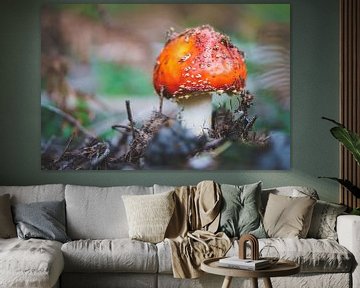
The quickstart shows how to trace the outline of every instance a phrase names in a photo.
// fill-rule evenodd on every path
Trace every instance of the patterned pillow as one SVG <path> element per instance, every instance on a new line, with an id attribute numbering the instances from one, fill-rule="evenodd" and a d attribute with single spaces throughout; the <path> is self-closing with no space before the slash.
<path id="1" fill-rule="evenodd" d="M 344 213 L 347 208 L 343 205 L 336 204 L 318 200 L 315 205 L 312 217 L 310 228 L 308 234 L 308 238 L 323 239 L 328 239 L 337 240 L 336 224 L 336 220 L 339 215 Z"/>
<path id="2" fill-rule="evenodd" d="M 174 191 L 173 191 L 151 195 L 126 195 L 122 196 L 125 208 L 129 229 L 129 238 L 154 243 L 161 242 L 164 238 L 167 227 L 174 211 L 175 203 L 173 196 Z"/>
<path id="3" fill-rule="evenodd" d="M 239 237 L 244 234 L 250 233 L 259 238 L 266 238 L 266 234 L 262 224 L 260 213 L 260 204 L 261 182 L 240 186 L 221 184 L 222 200 L 222 208 L 220 214 L 220 224 L 218 230 L 226 233 L 230 237 Z"/>

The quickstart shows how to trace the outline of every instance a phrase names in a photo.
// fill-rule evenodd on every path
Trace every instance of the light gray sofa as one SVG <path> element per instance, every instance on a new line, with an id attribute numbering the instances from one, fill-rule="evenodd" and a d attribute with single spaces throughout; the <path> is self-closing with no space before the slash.
<path id="1" fill-rule="evenodd" d="M 8 239 L 0 239 L 0 288 L 21 287 L 73 287 L 79 288 L 104 287 L 108 288 L 117 287 L 162 287 L 166 288 L 179 287 L 221 287 L 223 277 L 207 274 L 197 280 L 174 279 L 172 275 L 170 246 L 165 242 L 154 244 L 128 239 L 128 228 L 125 211 L 121 196 L 130 194 L 137 195 L 159 193 L 168 191 L 174 187 L 156 185 L 152 187 L 132 186 L 102 188 L 70 185 L 41 185 L 20 187 L 0 186 L 0 195 L 10 194 L 12 203 L 26 203 L 43 201 L 66 200 L 67 233 L 72 240 L 64 244 L 54 241 L 34 239 L 22 240 L 16 238 Z M 301 264 L 301 273 L 290 277 L 272 278 L 273 287 L 324 287 L 331 288 L 360 287 L 360 270 L 356 263 L 360 261 L 360 216 L 342 215 L 337 218 L 338 241 L 323 239 L 260 239 L 260 247 L 269 244 L 275 246 L 282 257 L 296 261 Z M 291 195 L 292 191 L 291 187 L 275 189 L 278 194 Z M 242 279 L 234 279 L 233 288 L 240 284 L 248 288 L 249 281 Z M 236 241 L 228 253 L 228 255 L 236 255 L 238 250 Z M 266 194 L 269 190 L 264 190 L 263 199 L 266 203 Z M 261 287 L 263 281 L 259 281 Z"/>

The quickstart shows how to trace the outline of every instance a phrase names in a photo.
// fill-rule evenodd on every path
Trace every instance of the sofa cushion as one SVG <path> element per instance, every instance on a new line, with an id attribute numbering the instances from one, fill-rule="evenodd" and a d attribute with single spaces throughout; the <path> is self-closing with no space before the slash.
<path id="1" fill-rule="evenodd" d="M 122 199 L 122 195 L 132 195 L 153 194 L 153 188 L 140 186 L 125 186 L 101 188 L 97 187 L 85 186 L 67 185 L 65 189 L 67 224 L 67 233 L 71 239 L 105 239 L 128 238 L 128 227 L 125 209 Z"/>
<path id="2" fill-rule="evenodd" d="M 158 268 L 158 273 L 163 274 L 172 274 L 171 249 L 171 247 L 169 241 L 163 241 L 161 242 L 156 244 L 157 249 L 158 263 L 159 267 Z"/>
<path id="3" fill-rule="evenodd" d="M 334 240 L 326 239 L 315 239 L 307 238 L 309 239 L 291 238 L 269 238 L 265 239 L 259 239 L 259 251 L 265 246 L 274 246 L 278 252 L 281 259 L 285 259 L 293 261 L 297 263 L 301 266 L 301 272 L 314 273 L 331 273 L 350 272 L 354 264 L 354 259 L 352 254 L 343 246 Z M 232 256 L 236 255 L 238 248 L 237 242 L 235 242 L 233 246 L 229 251 L 227 255 Z M 273 257 L 277 255 L 269 255 Z"/>
<path id="4" fill-rule="evenodd" d="M 107 239 L 103 240 L 81 240 L 68 242 L 63 245 L 61 249 L 63 253 L 65 262 L 65 272 L 120 272 L 143 273 L 156 273 L 158 267 L 157 262 L 157 256 L 156 245 L 149 243 L 135 240 L 125 239 Z"/>
<path id="5" fill-rule="evenodd" d="M 125 208 L 129 227 L 129 238 L 154 243 L 164 240 L 164 236 L 168 225 L 173 214 L 175 206 L 175 201 L 173 195 L 174 191 L 173 191 L 152 195 L 124 195 L 123 198 Z"/>
<path id="6" fill-rule="evenodd" d="M 354 264 L 353 255 L 344 247 L 334 240 L 324 239 L 309 239 L 287 238 L 265 238 L 263 239 L 259 239 L 259 249 L 261 250 L 265 245 L 274 246 L 278 252 L 281 259 L 285 259 L 294 261 L 300 265 L 302 273 L 346 273 L 350 272 Z M 164 274 L 172 274 L 171 255 L 171 249 L 168 241 L 164 241 L 157 244 L 159 267 L 159 273 Z M 239 247 L 237 241 L 234 241 L 232 246 L 226 256 L 233 256 L 238 255 Z M 247 250 L 248 257 L 250 257 L 250 249 Z"/>
<path id="7" fill-rule="evenodd" d="M 65 186 L 61 184 L 48 184 L 46 185 L 24 186 L 0 186 L 0 195 L 6 194 L 10 194 L 11 204 L 22 203 L 27 203 L 45 201 L 59 201 L 64 200 L 64 192 Z"/>
<path id="8" fill-rule="evenodd" d="M 142 273 L 144 274 L 136 273 L 93 273 L 63 273 L 61 276 L 61 287 L 72 288 L 158 288 L 157 282 L 158 275 L 156 274 Z"/>
<path id="9" fill-rule="evenodd" d="M 263 189 L 261 195 L 261 199 L 262 211 L 264 214 L 267 203 L 270 194 L 293 197 L 303 197 L 310 196 L 310 197 L 315 199 L 319 199 L 319 197 L 315 189 L 309 187 L 299 186 L 282 186 L 284 187 L 279 187 Z"/>
<path id="10" fill-rule="evenodd" d="M 265 230 L 269 237 L 280 237 L 284 238 L 293 237 L 298 237 L 305 238 L 309 229 L 313 210 L 316 200 L 307 196 L 308 197 L 292 197 L 270 194 L 266 208 L 263 222 Z"/>
<path id="11" fill-rule="evenodd" d="M 16 231 L 12 216 L 11 209 L 10 198 L 8 194 L 5 194 L 0 196 L 0 238 L 9 238 L 16 237 Z"/>
<path id="12" fill-rule="evenodd" d="M 225 232 L 230 237 L 239 237 L 244 234 L 250 233 L 259 238 L 265 238 L 266 234 L 261 220 L 260 207 L 261 181 L 256 183 L 240 186 L 235 185 L 221 184 L 222 200 L 222 204 L 219 228 L 219 231 Z"/>
<path id="13" fill-rule="evenodd" d="M 17 287 L 21 288 L 25 287 L 29 288 L 36 287 L 53 287 L 57 281 L 63 269 L 64 265 L 63 256 L 61 252 L 61 243 L 54 241 L 36 239 L 24 240 L 16 238 L 10 239 L 0 239 L 0 287 Z"/>
<path id="14" fill-rule="evenodd" d="M 172 186 L 164 185 L 154 184 L 153 186 L 154 194 L 163 193 L 170 191 L 176 190 L 177 186 Z"/>
<path id="15" fill-rule="evenodd" d="M 19 238 L 26 239 L 35 238 L 51 240 L 55 240 L 61 242 L 65 242 L 70 240 L 66 234 L 65 223 L 65 200 L 60 201 L 51 201 L 28 203 L 29 204 L 19 203 L 14 205 L 13 208 L 14 220 L 16 224 L 17 232 Z"/>
<path id="16" fill-rule="evenodd" d="M 279 238 L 275 239 L 264 239 L 263 244 L 273 246 L 278 250 L 281 258 L 294 261 L 301 265 L 301 271 L 316 272 L 350 272 L 353 266 L 354 261 L 353 256 L 344 246 L 342 246 L 337 242 L 333 240 L 323 239 L 282 239 Z"/>
<path id="17" fill-rule="evenodd" d="M 337 217 L 345 212 L 347 208 L 345 205 L 341 205 L 318 200 L 315 204 L 310 227 L 307 237 L 311 238 L 320 239 L 324 239 L 329 238 L 327 239 L 337 240 L 336 223 Z"/>

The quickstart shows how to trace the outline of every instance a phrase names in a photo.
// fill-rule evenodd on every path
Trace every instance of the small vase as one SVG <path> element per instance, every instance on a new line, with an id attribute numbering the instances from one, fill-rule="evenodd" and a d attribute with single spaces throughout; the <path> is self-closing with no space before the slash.
<path id="1" fill-rule="evenodd" d="M 278 251 L 274 246 L 270 245 L 266 245 L 260 250 L 259 255 L 260 253 L 260 259 L 266 259 L 270 261 L 272 263 L 270 264 L 275 264 L 279 261 L 280 257 L 280 255 Z"/>

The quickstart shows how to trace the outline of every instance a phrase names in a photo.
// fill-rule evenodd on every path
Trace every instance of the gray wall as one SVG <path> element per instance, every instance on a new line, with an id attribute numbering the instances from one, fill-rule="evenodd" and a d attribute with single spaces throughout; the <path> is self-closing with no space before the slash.
<path id="1" fill-rule="evenodd" d="M 40 31 L 39 16 L 41 4 L 46 1 L 22 1 L 14 0 L 9 4 L 1 4 L 0 15 L 1 42 L 0 47 L 0 185 L 23 185 L 45 183 L 66 183 L 103 186 L 139 184 L 150 185 L 154 183 L 175 185 L 195 183 L 204 179 L 213 179 L 222 183 L 248 183 L 253 181 L 262 180 L 265 187 L 284 185 L 307 185 L 317 188 L 322 199 L 336 202 L 338 198 L 338 186 L 330 181 L 316 178 L 320 175 L 338 176 L 338 145 L 331 137 L 328 131 L 331 125 L 321 119 L 321 115 L 338 119 L 338 76 L 339 72 L 338 41 L 338 0 L 267 1 L 263 0 L 257 3 L 291 3 L 292 39 L 292 153 L 292 169 L 286 172 L 268 171 L 225 171 L 205 172 L 183 171 L 135 171 L 123 172 L 117 171 L 57 172 L 40 171 Z M 258 2 L 249 0 L 243 3 L 254 3 Z M 210 0 L 202 2 L 210 4 Z"/>

